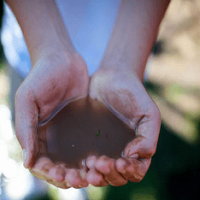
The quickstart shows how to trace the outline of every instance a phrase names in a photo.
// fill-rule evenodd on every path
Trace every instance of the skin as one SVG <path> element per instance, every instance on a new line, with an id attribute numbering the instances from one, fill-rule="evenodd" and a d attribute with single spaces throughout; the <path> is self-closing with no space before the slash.
<path id="1" fill-rule="evenodd" d="M 54 53 L 53 55 L 48 55 L 47 58 L 43 57 L 36 63 L 32 70 L 32 71 L 17 91 L 16 98 L 16 129 L 17 137 L 23 149 L 25 149 L 27 155 L 24 161 L 24 166 L 30 169 L 33 175 L 34 175 L 48 181 L 57 186 L 65 188 L 67 181 L 72 187 L 78 188 L 80 184 L 85 187 L 88 185 L 85 180 L 80 177 L 80 170 L 76 170 L 72 171 L 66 167 L 54 164 L 46 157 L 40 159 L 35 162 L 35 160 L 39 154 L 43 154 L 45 150 L 43 139 L 43 135 L 37 135 L 37 129 L 38 121 L 45 119 L 52 111 L 56 107 L 65 100 L 86 94 L 88 89 L 88 82 L 89 80 L 85 64 L 80 55 L 76 54 L 69 58 L 67 56 L 63 59 L 58 54 L 56 58 Z M 40 75 L 44 74 L 46 76 L 38 76 Z M 64 59 L 70 59 L 70 61 Z"/>
<path id="2" fill-rule="evenodd" d="M 160 114 L 158 108 L 149 96 L 138 78 L 133 75 L 135 74 L 119 73 L 111 71 L 100 70 L 92 77 L 90 88 L 90 93 L 92 97 L 104 102 L 107 106 L 115 112 L 121 115 L 121 119 L 136 131 L 136 138 L 127 145 L 123 153 L 124 157 L 117 159 L 113 159 L 106 156 L 88 158 L 86 161 L 86 165 L 89 169 L 87 179 L 89 183 L 98 186 L 102 186 L 110 184 L 114 186 L 120 186 L 126 184 L 128 180 L 134 182 L 138 182 L 142 180 L 146 173 L 150 165 L 152 156 L 153 156 L 156 150 L 160 127 Z M 103 175 L 97 182 L 93 177 Z"/>
<path id="3" fill-rule="evenodd" d="M 90 85 L 90 94 L 92 98 L 102 101 L 111 109 L 119 115 L 123 121 L 136 131 L 136 138 L 127 145 L 123 153 L 124 157 L 117 159 L 117 160 L 104 156 L 88 158 L 85 163 L 89 169 L 87 177 L 88 182 L 96 186 L 104 186 L 110 184 L 114 186 L 126 185 L 127 181 L 138 182 L 143 179 L 150 165 L 152 157 L 156 151 L 161 122 L 159 109 L 147 93 L 142 83 L 147 59 L 151 51 L 154 42 L 156 38 L 159 26 L 169 2 L 168 0 L 136 1 L 123 0 L 121 4 L 113 32 L 101 64 L 97 72 L 92 77 Z"/>
<path id="4" fill-rule="evenodd" d="M 21 146 L 25 153 L 24 160 L 24 166 L 30 169 L 32 174 L 58 187 L 65 188 L 73 187 L 78 188 L 85 187 L 89 184 L 96 186 L 105 186 L 109 184 L 116 186 L 120 186 L 125 184 L 129 181 L 136 182 L 141 181 L 146 173 L 150 165 L 152 157 L 156 150 L 160 127 L 160 114 L 157 107 L 147 93 L 142 83 L 146 62 L 156 37 L 159 26 L 170 0 L 154 0 L 150 1 L 122 0 L 115 26 L 103 59 L 98 71 L 93 75 L 89 87 L 89 79 L 86 65 L 83 59 L 75 50 L 66 31 L 58 10 L 53 0 L 34 1 L 30 0 L 6 0 L 13 11 L 22 29 L 30 54 L 32 65 L 32 69 L 28 76 L 17 91 L 16 98 L 16 133 Z M 115 112 L 119 114 L 122 120 L 136 130 L 137 137 L 126 146 L 123 157 L 116 160 L 102 155 L 99 157 L 92 156 L 86 159 L 86 165 L 87 169 L 80 170 L 74 169 L 69 169 L 65 164 L 54 164 L 51 160 L 44 156 L 36 160 L 37 156 L 45 152 L 45 148 L 42 141 L 44 140 L 43 135 L 37 135 L 37 126 L 39 121 L 44 119 L 64 100 L 84 95 L 89 90 L 90 97 L 102 101 Z"/>
<path id="5" fill-rule="evenodd" d="M 17 137 L 24 152 L 24 166 L 29 169 L 32 174 L 56 186 L 63 188 L 67 188 L 72 187 L 76 188 L 85 187 L 88 185 L 85 174 L 85 170 L 69 169 L 64 164 L 54 164 L 46 156 L 36 160 L 37 156 L 45 151 L 43 144 L 43 136 L 37 134 L 37 130 L 38 122 L 44 120 L 62 101 L 84 95 L 88 92 L 89 78 L 86 64 L 82 58 L 75 50 L 70 41 L 67 31 L 66 31 L 58 10 L 54 1 L 52 0 L 37 1 L 27 0 L 26 1 L 20 0 L 15 1 L 9 0 L 7 2 L 12 9 L 21 27 L 24 34 L 31 58 L 32 68 L 28 76 L 21 85 L 17 91 L 15 99 L 16 120 L 15 123 Z"/>

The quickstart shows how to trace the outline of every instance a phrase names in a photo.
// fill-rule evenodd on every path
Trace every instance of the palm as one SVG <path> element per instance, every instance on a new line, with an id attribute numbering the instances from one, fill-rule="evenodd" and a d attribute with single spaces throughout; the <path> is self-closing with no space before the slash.
<path id="1" fill-rule="evenodd" d="M 124 158 L 120 158 L 114 162 L 116 168 L 120 175 L 122 175 L 126 179 L 134 182 L 139 181 L 143 178 L 150 165 L 151 159 L 156 150 L 157 142 L 159 133 L 160 125 L 160 114 L 158 108 L 149 96 L 144 88 L 142 84 L 134 74 L 129 73 L 119 72 L 105 70 L 100 70 L 93 75 L 90 86 L 90 94 L 92 98 L 98 99 L 102 101 L 111 109 L 126 123 L 134 130 L 136 131 L 136 138 L 129 143 L 124 150 Z M 105 177 L 106 175 L 105 170 L 102 166 L 106 163 L 108 159 L 103 158 L 99 158 L 94 165 L 96 167 L 97 171 L 102 172 Z M 111 175 L 109 178 L 115 183 L 112 185 L 120 185 L 116 178 L 113 181 Z M 120 181 L 123 183 L 125 181 Z M 129 167 L 125 166 L 129 165 Z"/>
<path id="2" fill-rule="evenodd" d="M 82 58 L 78 55 L 76 55 L 71 58 L 64 58 L 49 56 L 47 58 L 43 58 L 37 62 L 32 71 L 30 75 L 26 81 L 30 86 L 29 90 L 34 94 L 34 101 L 36 101 L 39 108 L 40 121 L 44 119 L 51 113 L 53 109 L 57 106 L 63 101 L 67 99 L 83 95 L 87 92 L 89 79 L 87 72 L 87 68 Z"/>
<path id="3" fill-rule="evenodd" d="M 48 181 L 60 187 L 66 188 L 66 177 L 67 168 L 63 165 L 55 165 L 51 160 L 44 156 L 40 158 L 35 162 L 38 154 L 44 155 L 45 151 L 46 151 L 44 143 L 45 138 L 45 134 L 37 135 L 37 128 L 39 121 L 46 119 L 51 112 L 61 103 L 65 100 L 81 96 L 87 93 L 89 80 L 87 68 L 83 60 L 78 54 L 72 55 L 68 55 L 64 57 L 59 55 L 57 56 L 54 55 L 43 57 L 37 61 L 29 75 L 19 89 L 16 96 L 16 130 L 17 136 L 23 148 L 27 151 L 28 157 L 25 162 L 26 167 L 31 168 L 31 172 L 35 175 Z M 79 173 L 77 170 L 75 173 Z M 74 178 L 70 176 L 72 180 Z M 77 187 L 76 183 L 74 186 Z"/>

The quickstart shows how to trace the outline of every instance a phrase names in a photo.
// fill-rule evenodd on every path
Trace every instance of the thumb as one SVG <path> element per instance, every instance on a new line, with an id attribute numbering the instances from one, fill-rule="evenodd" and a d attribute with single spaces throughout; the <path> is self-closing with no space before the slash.
<path id="1" fill-rule="evenodd" d="M 156 108 L 153 113 L 149 114 L 147 114 L 141 119 L 137 125 L 136 132 L 136 138 L 134 139 L 130 142 L 128 144 L 125 148 L 123 153 L 124 157 L 129 158 L 145 158 L 149 159 L 154 155 L 156 151 L 157 145 L 160 129 L 161 120 L 160 119 L 160 113 L 157 107 Z"/>
<path id="2" fill-rule="evenodd" d="M 31 97 L 30 92 L 26 92 L 21 90 L 18 90 L 15 98 L 15 109 L 16 121 L 15 119 L 16 135 L 18 140 L 23 150 L 24 166 L 27 168 L 31 168 L 34 164 L 39 152 L 39 145 L 37 132 L 38 116 L 38 109 L 35 102 L 34 103 L 34 98 Z"/>

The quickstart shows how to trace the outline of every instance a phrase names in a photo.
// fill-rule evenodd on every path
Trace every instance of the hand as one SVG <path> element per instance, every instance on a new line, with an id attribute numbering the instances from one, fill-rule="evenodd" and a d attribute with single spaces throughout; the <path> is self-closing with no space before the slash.
<path id="1" fill-rule="evenodd" d="M 16 131 L 17 137 L 24 151 L 24 166 L 29 169 L 34 175 L 43 179 L 61 188 L 76 187 L 74 188 L 86 187 L 88 184 L 84 178 L 85 170 L 68 169 L 65 165 L 52 163 L 50 159 L 45 156 L 45 150 L 43 141 L 44 139 L 44 135 L 37 135 L 38 122 L 44 120 L 59 104 L 65 100 L 81 96 L 86 94 L 88 90 L 89 79 L 86 65 L 80 55 L 74 52 L 59 52 L 59 55 L 56 51 L 53 53 L 42 54 L 35 63 L 29 75 L 28 76 L 19 88 L 16 95 Z M 40 158 L 36 160 L 36 159 L 40 153 Z"/>
<path id="2" fill-rule="evenodd" d="M 89 157 L 86 161 L 86 165 L 89 170 L 87 176 L 88 183 L 97 186 L 104 186 L 110 184 L 114 186 L 120 186 L 126 184 L 128 180 L 132 182 L 138 182 L 143 179 L 150 165 L 152 157 L 156 151 L 156 149 L 161 123 L 159 110 L 147 93 L 140 80 L 133 72 L 120 70 L 110 70 L 103 68 L 96 72 L 92 77 L 90 87 L 90 96 L 94 99 L 102 101 L 127 124 L 136 132 L 136 138 L 131 141 L 126 147 L 123 152 L 124 156 L 116 160 L 106 156 L 96 157 L 95 156 Z"/>

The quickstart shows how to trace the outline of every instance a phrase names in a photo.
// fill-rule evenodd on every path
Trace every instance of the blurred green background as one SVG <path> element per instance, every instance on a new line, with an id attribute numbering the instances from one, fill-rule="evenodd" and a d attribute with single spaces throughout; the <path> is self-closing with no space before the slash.
<path id="1" fill-rule="evenodd" d="M 92 200 L 189 200 L 196 200 L 200 199 L 200 125 L 200 28 L 200 0 L 173 0 L 170 5 L 163 21 L 161 25 L 157 43 L 154 48 L 154 55 L 152 60 L 147 69 L 148 75 L 145 85 L 149 93 L 157 104 L 162 114 L 162 123 L 157 152 L 153 158 L 151 166 L 144 179 L 139 183 L 130 183 L 121 187 L 110 187 L 100 188 L 88 187 L 86 191 L 87 193 L 87 199 Z M 5 105 L 9 107 L 9 85 L 10 81 L 6 71 L 6 64 L 3 60 L 2 48 L 0 48 L 1 52 L 0 61 L 0 105 Z M 21 161 L 21 151 L 15 137 L 11 139 L 6 140 L 7 146 L 8 156 L 19 164 Z M 49 193 L 40 199 L 64 199 L 64 197 L 58 197 L 59 189 L 53 188 L 49 186 Z M 4 140 L 0 128 L 0 144 Z M 39 199 L 31 196 L 27 199 Z"/>

